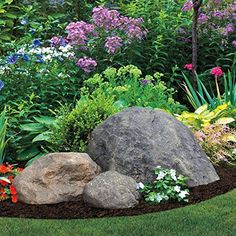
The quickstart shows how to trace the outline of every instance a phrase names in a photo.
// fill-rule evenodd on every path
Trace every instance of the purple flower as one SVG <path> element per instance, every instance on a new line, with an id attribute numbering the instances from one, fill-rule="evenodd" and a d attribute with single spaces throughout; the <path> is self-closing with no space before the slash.
<path id="1" fill-rule="evenodd" d="M 236 47 L 236 40 L 233 40 L 232 43 L 233 46 Z"/>
<path id="2" fill-rule="evenodd" d="M 41 43 L 39 39 L 34 39 L 32 43 L 34 48 L 35 48 L 41 45 Z"/>
<path id="3" fill-rule="evenodd" d="M 230 33 L 233 33 L 234 31 L 234 25 L 230 23 L 228 24 L 227 24 L 224 30 L 224 31 L 223 35 L 226 36 Z"/>
<path id="4" fill-rule="evenodd" d="M 5 84 L 4 83 L 1 79 L 0 81 L 0 91 L 3 89 Z"/>
<path id="5" fill-rule="evenodd" d="M 82 57 L 84 58 L 80 58 L 77 62 L 76 65 L 81 68 L 84 72 L 89 73 L 94 70 L 97 65 L 97 62 L 91 58 L 86 57 Z"/>
<path id="6" fill-rule="evenodd" d="M 191 0 L 187 0 L 184 4 L 182 8 L 182 10 L 183 12 L 192 10 L 193 6 L 193 4 Z"/>
<path id="7" fill-rule="evenodd" d="M 202 24 L 208 23 L 207 22 L 209 18 L 206 14 L 202 13 L 200 13 L 198 19 L 199 23 Z"/>
<path id="8" fill-rule="evenodd" d="M 117 52 L 122 45 L 122 38 L 121 38 L 118 36 L 115 36 L 111 37 L 107 37 L 106 40 L 105 47 L 107 48 L 108 52 L 109 53 L 113 54 L 113 53 Z"/>

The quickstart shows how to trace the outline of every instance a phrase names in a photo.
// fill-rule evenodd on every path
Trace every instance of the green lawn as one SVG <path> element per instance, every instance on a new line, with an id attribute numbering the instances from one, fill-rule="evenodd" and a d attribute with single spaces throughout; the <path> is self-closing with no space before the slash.
<path id="1" fill-rule="evenodd" d="M 236 189 L 224 195 L 223 195 L 199 204 L 164 212 L 131 217 L 123 217 L 81 220 L 38 220 L 7 218 L 1 218 L 0 225 L 0 236 L 39 236 L 48 236 L 46 235 L 55 236 L 59 235 L 62 236 L 85 236 L 108 236 L 112 235 L 123 236 L 130 235 L 139 236 L 182 235 L 218 236 L 236 235 Z"/>

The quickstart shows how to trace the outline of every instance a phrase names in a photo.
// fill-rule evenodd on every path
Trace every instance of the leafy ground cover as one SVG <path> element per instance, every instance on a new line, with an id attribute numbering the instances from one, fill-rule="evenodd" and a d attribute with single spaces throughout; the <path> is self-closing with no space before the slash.
<path id="1" fill-rule="evenodd" d="M 1 218 L 0 224 L 1 230 L 1 235 L 8 236 L 13 235 L 42 236 L 40 235 L 50 236 L 63 235 L 98 236 L 109 235 L 113 236 L 140 235 L 145 235 L 149 236 L 154 235 L 163 235 L 167 236 L 172 235 L 191 235 L 203 235 L 216 236 L 220 235 L 229 236 L 236 234 L 236 208 L 234 206 L 236 198 L 236 189 L 228 193 L 198 204 L 160 213 L 147 214 L 138 216 L 126 217 L 120 217 L 96 219 L 74 220 L 41 220 L 27 219 L 5 218 Z"/>

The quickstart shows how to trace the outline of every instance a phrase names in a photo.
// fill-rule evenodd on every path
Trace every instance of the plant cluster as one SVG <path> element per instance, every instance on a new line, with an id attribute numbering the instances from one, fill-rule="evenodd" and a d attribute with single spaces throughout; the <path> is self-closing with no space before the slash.
<path id="1" fill-rule="evenodd" d="M 236 131 L 228 126 L 227 125 L 217 124 L 212 124 L 207 126 L 202 129 L 197 131 L 194 133 L 197 140 L 200 144 L 210 159 L 213 163 L 217 164 L 221 162 L 231 162 L 235 161 L 236 155 L 235 156 L 236 146 Z"/>
<path id="2" fill-rule="evenodd" d="M 137 184 L 137 189 L 144 195 L 145 201 L 152 203 L 158 203 L 170 200 L 188 202 L 188 199 L 189 191 L 187 187 L 187 178 L 182 175 L 177 175 L 176 170 L 172 169 L 165 169 L 160 166 L 157 166 L 154 170 L 155 175 L 157 176 L 154 182 L 152 183 L 144 183 L 146 184 L 141 183 L 141 182 Z"/>
<path id="3" fill-rule="evenodd" d="M 21 168 L 15 168 L 14 166 L 7 164 L 9 165 L 0 164 L 0 201 L 4 201 L 10 199 L 11 199 L 12 202 L 15 203 L 18 201 L 18 198 L 16 190 L 13 183 L 14 181 L 14 177 L 24 170 Z"/>

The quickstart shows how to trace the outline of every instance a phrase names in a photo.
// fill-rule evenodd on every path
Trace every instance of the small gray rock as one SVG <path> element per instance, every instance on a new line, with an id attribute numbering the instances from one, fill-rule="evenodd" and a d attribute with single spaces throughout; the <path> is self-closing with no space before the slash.
<path id="1" fill-rule="evenodd" d="M 139 203 L 140 194 L 136 188 L 136 182 L 133 178 L 118 173 L 114 171 L 108 171 L 101 174 L 96 177 L 86 185 L 84 190 L 83 197 L 84 201 L 93 207 L 99 208 L 114 209 L 120 209 L 133 207 Z"/>
<path id="2" fill-rule="evenodd" d="M 93 131 L 88 146 L 87 151 L 90 156 L 104 171 L 111 170 L 115 170 L 122 174 L 131 176 L 138 182 L 148 182 L 153 181 L 155 177 L 152 170 L 158 165 L 163 167 L 176 169 L 178 173 L 189 177 L 188 185 L 193 186 L 204 185 L 218 180 L 219 178 L 213 166 L 204 152 L 196 141 L 191 131 L 182 123 L 166 112 L 159 110 L 154 110 L 146 108 L 129 108 L 121 112 L 110 117 Z"/>
<path id="3" fill-rule="evenodd" d="M 22 173 L 17 176 L 14 180 L 14 185 L 17 191 L 19 199 L 22 202 L 30 204 L 53 204 L 66 201 L 74 201 L 78 200 L 78 196 L 82 195 L 85 185 L 100 173 L 101 168 L 85 153 L 76 153 L 70 152 L 68 153 L 54 153 L 48 154 L 32 162 L 32 164 L 24 169 Z"/>

